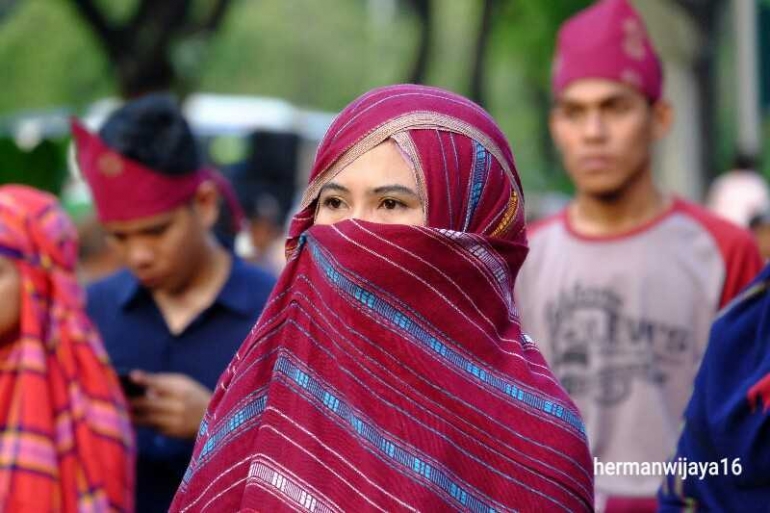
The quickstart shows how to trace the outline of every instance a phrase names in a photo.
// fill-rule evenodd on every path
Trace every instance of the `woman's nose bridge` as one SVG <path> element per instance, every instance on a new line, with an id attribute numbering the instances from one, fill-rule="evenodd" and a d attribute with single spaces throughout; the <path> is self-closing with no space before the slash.
<path id="1" fill-rule="evenodd" d="M 356 205 L 354 205 L 350 212 L 349 219 L 354 219 L 366 221 L 370 221 L 374 220 L 374 212 L 364 204 L 359 203 Z"/>

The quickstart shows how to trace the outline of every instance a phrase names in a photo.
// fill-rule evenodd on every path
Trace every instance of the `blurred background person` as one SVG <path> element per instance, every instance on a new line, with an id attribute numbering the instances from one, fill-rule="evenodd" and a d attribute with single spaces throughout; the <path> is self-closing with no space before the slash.
<path id="1" fill-rule="evenodd" d="M 137 510 L 143 512 L 166 511 L 189 461 L 193 442 L 217 379 L 260 314 L 274 281 L 268 274 L 249 265 L 224 248 L 211 232 L 218 216 L 220 191 L 224 190 L 227 200 L 235 200 L 212 170 L 205 169 L 192 134 L 173 97 L 154 93 L 128 103 L 110 115 L 97 136 L 73 122 L 78 166 L 92 191 L 99 220 L 126 268 L 88 287 L 88 310 L 102 334 L 114 365 L 121 373 L 130 400 L 132 420 L 138 429 Z"/>
<path id="2" fill-rule="evenodd" d="M 766 179 L 756 171 L 757 167 L 757 160 L 747 155 L 739 154 L 735 159 L 733 168 L 716 179 L 710 187 L 707 204 L 712 211 L 738 225 L 744 227 L 748 227 L 751 220 L 756 216 L 770 210 L 770 193 Z"/>
<path id="3" fill-rule="evenodd" d="M 564 23 L 560 31 L 553 66 L 551 132 L 566 169 L 577 190 L 574 200 L 562 212 L 531 227 L 529 233 L 531 250 L 516 286 L 523 327 L 539 346 L 549 364 L 582 413 L 594 456 L 601 462 L 664 462 L 674 448 L 679 426 L 715 313 L 757 274 L 763 263 L 749 233 L 678 197 L 662 193 L 651 174 L 654 143 L 666 135 L 672 120 L 672 108 L 662 96 L 662 66 L 641 18 L 627 0 L 602 0 Z M 611 511 L 655 511 L 660 476 L 606 474 L 596 473 L 596 509 Z"/>
<path id="4" fill-rule="evenodd" d="M 761 255 L 766 260 L 770 260 L 770 209 L 756 215 L 754 215 L 749 222 L 749 227 L 753 234 L 758 244 Z"/>
<path id="5" fill-rule="evenodd" d="M 672 462 L 691 462 L 707 467 L 700 476 L 676 474 L 666 477 L 659 493 L 661 512 L 702 511 L 727 512 L 764 511 L 770 503 L 770 438 L 767 433 L 770 428 L 770 265 L 757 278 L 714 322 L 708 347 L 693 388 L 693 394 L 684 415 L 685 422 Z"/>
<path id="6" fill-rule="evenodd" d="M 125 400 L 98 333 L 85 314 L 85 296 L 76 279 L 77 238 L 74 226 L 59 207 L 53 196 L 25 186 L 0 186 L 0 352 L 0 455 L 0 510 L 7 513 L 46 512 L 130 512 L 134 510 L 134 441 Z"/>
<path id="7" fill-rule="evenodd" d="M 283 267 L 285 260 L 283 253 L 286 221 L 294 199 L 297 179 L 300 139 L 297 134 L 262 130 L 256 130 L 249 135 L 249 152 L 247 158 L 241 162 L 225 170 L 226 175 L 231 181 L 248 220 L 247 232 L 251 253 L 250 260 L 261 267 L 277 275 Z"/>

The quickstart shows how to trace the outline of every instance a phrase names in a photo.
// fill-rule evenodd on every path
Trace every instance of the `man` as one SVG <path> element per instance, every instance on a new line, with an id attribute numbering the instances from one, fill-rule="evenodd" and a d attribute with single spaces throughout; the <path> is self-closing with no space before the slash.
<path id="1" fill-rule="evenodd" d="M 285 264 L 285 258 L 283 253 L 284 225 L 291 209 L 295 194 L 299 153 L 301 141 L 297 134 L 269 131 L 260 129 L 251 133 L 248 138 L 250 149 L 248 157 L 227 170 L 227 175 L 236 188 L 240 204 L 243 206 L 249 221 L 249 237 L 253 252 L 253 262 L 265 269 L 278 274 Z"/>
<path id="2" fill-rule="evenodd" d="M 654 182 L 651 167 L 654 142 L 665 135 L 673 117 L 670 106 L 661 98 L 662 78 L 661 65 L 640 18 L 626 0 L 604 0 L 576 15 L 561 28 L 553 74 L 554 105 L 550 118 L 551 133 L 577 191 L 575 199 L 560 213 L 533 226 L 529 232 L 531 249 L 516 287 L 524 329 L 534 338 L 553 370 L 582 412 L 596 462 L 664 462 L 674 449 L 681 418 L 715 313 L 761 269 L 761 259 L 749 234 L 684 200 L 663 194 Z M 596 464 L 596 503 L 598 510 L 653 510 L 661 476 L 619 475 Z"/>
<path id="3" fill-rule="evenodd" d="M 218 217 L 219 180 L 213 172 L 204 168 L 191 131 L 171 97 L 153 95 L 130 102 L 110 116 L 97 137 L 73 122 L 79 167 L 92 190 L 98 217 L 126 268 L 91 286 L 88 292 L 88 311 L 102 333 L 110 358 L 119 372 L 125 372 L 124 387 L 131 403 L 133 423 L 138 427 L 137 512 L 167 511 L 190 459 L 194 439 L 216 382 L 261 312 L 274 281 L 268 275 L 244 263 L 219 245 L 211 230 Z"/>

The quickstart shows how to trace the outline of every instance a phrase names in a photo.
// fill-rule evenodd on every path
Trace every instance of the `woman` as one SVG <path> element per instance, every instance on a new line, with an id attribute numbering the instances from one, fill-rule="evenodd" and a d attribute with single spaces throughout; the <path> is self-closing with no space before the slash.
<path id="1" fill-rule="evenodd" d="M 97 333 L 84 314 L 83 295 L 76 281 L 75 268 L 77 255 L 75 229 L 51 196 L 25 186 L 0 186 L 0 343 L 0 512 L 84 512 L 133 511 L 133 442 L 127 412 L 117 378 L 111 369 Z"/>
<path id="2" fill-rule="evenodd" d="M 220 381 L 200 431 L 192 463 L 172 506 L 172 511 L 512 511 L 583 511 L 592 509 L 592 469 L 582 423 L 574 407 L 551 374 L 535 345 L 521 331 L 512 295 L 515 276 L 527 253 L 522 190 L 504 134 L 484 110 L 460 96 L 432 87 L 401 85 L 372 90 L 349 105 L 332 124 L 319 148 L 300 212 L 294 217 L 287 246 L 289 262 L 262 316 Z"/>

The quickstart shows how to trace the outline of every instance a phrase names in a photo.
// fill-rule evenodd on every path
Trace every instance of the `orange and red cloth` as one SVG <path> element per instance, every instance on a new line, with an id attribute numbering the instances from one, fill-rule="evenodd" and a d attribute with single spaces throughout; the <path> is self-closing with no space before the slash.
<path id="1" fill-rule="evenodd" d="M 77 248 L 75 228 L 61 210 L 52 196 L 24 186 L 2 186 L 0 190 L 0 255 L 13 261 L 21 277 L 19 334 L 0 345 L 0 512 L 97 512 L 133 510 L 134 442 L 126 405 L 116 376 L 110 366 L 99 336 L 84 312 L 84 297 L 75 275 Z"/>

